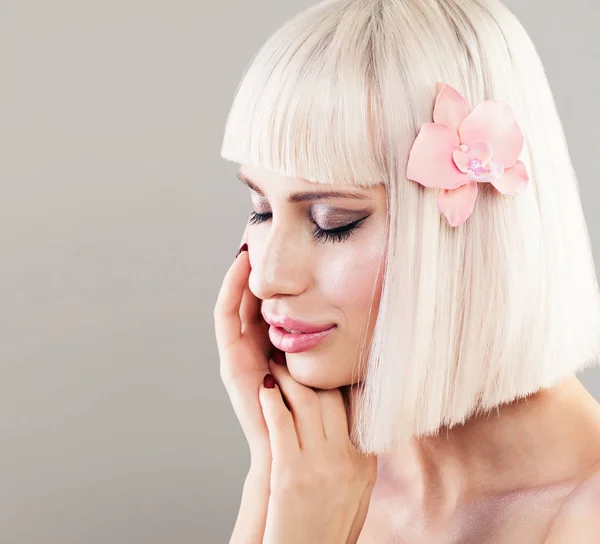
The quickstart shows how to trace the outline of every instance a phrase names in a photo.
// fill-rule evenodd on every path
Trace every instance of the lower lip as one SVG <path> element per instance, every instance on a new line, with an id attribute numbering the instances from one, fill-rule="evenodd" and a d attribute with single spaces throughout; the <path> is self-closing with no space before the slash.
<path id="1" fill-rule="evenodd" d="M 296 334 L 288 333 L 279 327 L 271 325 L 269 329 L 269 337 L 273 345 L 280 350 L 287 353 L 295 353 L 305 351 L 315 346 L 324 338 L 332 332 L 336 327 L 335 325 L 327 330 L 315 333 L 308 333 Z"/>

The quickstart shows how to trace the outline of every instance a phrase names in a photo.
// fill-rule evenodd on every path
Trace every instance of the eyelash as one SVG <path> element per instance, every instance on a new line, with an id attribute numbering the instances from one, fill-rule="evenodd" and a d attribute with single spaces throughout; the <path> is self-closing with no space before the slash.
<path id="1" fill-rule="evenodd" d="M 361 219 L 344 226 L 329 230 L 324 230 L 317 226 L 316 225 L 312 235 L 320 242 L 325 243 L 329 241 L 335 242 L 344 242 L 351 236 L 356 229 L 360 227 L 362 223 L 367 217 Z M 266 213 L 262 214 L 254 212 L 251 212 L 249 219 L 249 224 L 259 224 L 268 220 L 272 215 L 272 213 Z"/>

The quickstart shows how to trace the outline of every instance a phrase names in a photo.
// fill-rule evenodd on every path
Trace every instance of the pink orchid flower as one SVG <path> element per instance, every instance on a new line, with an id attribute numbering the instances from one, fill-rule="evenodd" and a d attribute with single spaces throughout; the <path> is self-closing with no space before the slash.
<path id="1" fill-rule="evenodd" d="M 528 187 L 529 177 L 524 163 L 517 159 L 523 150 L 524 137 L 511 108 L 504 102 L 493 100 L 483 101 L 470 112 L 465 99 L 450 85 L 437 82 L 436 87 L 437 93 L 433 113 L 433 122 L 427 122 L 422 125 L 410 151 L 407 167 L 407 178 L 430 188 L 440 188 L 437 205 L 453 227 L 465 222 L 473 211 L 478 192 L 478 183 L 489 182 L 503 195 L 518 195 Z"/>

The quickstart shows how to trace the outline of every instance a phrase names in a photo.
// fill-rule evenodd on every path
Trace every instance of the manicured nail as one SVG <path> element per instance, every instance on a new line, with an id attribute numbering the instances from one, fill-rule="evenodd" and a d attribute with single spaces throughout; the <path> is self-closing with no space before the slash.
<path id="1" fill-rule="evenodd" d="M 274 362 L 281 365 L 285 365 L 286 363 L 286 358 L 284 352 L 276 348 L 275 348 L 273 352 L 272 358 Z"/>
<path id="2" fill-rule="evenodd" d="M 246 243 L 244 243 L 239 249 L 237 253 L 236 254 L 235 258 L 237 259 L 237 258 L 241 252 L 249 250 L 248 249 L 248 244 Z"/>
<path id="3" fill-rule="evenodd" d="M 265 375 L 264 380 L 264 386 L 267 388 L 274 388 L 275 386 L 275 380 L 272 374 L 269 373 Z"/>

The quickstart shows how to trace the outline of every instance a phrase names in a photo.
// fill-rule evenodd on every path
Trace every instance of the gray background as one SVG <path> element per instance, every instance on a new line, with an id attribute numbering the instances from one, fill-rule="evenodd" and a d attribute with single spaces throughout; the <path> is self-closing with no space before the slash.
<path id="1" fill-rule="evenodd" d="M 93 544 L 228 543 L 249 461 L 247 446 L 220 379 L 211 313 L 222 277 L 234 257 L 250 207 L 248 192 L 233 178 L 237 165 L 219 159 L 224 124 L 235 88 L 251 55 L 284 20 L 314 2 L 307 0 L 138 1 L 126 0 L 99 2 L 3 0 L 0 5 L 0 337 L 0 543 Z M 597 0 L 514 0 L 506 2 L 530 33 L 544 61 L 568 137 L 597 262 L 600 255 L 598 128 L 600 121 L 599 35 L 600 11 Z M 600 399 L 600 370 L 583 373 L 585 385 Z"/>

